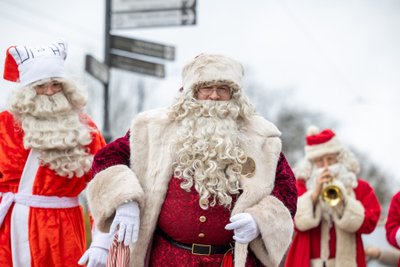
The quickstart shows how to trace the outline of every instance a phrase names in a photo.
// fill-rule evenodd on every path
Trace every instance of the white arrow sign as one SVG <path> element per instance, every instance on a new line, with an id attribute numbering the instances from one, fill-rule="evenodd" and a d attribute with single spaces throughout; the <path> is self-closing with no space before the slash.
<path id="1" fill-rule="evenodd" d="M 167 10 L 161 11 L 141 12 L 119 13 L 112 14 L 111 21 L 111 28 L 114 29 L 133 28 L 146 27 L 163 26 L 186 25 L 192 25 L 196 23 L 196 17 L 195 10 L 191 9 L 181 9 L 177 10 Z"/>
<path id="2" fill-rule="evenodd" d="M 156 63 L 144 61 L 139 59 L 132 58 L 114 54 L 111 54 L 110 57 L 111 62 L 111 66 L 117 68 L 129 71 L 158 77 L 163 78 L 165 77 L 165 69 L 164 65 Z"/>
<path id="3" fill-rule="evenodd" d="M 125 37 L 121 36 L 111 35 L 111 39 L 110 43 L 111 49 L 116 49 L 124 51 L 136 53 L 149 56 L 156 57 L 163 59 L 174 60 L 175 56 L 175 48 L 171 46 L 166 45 L 142 40 Z"/>
<path id="4" fill-rule="evenodd" d="M 112 7 L 111 5 L 112 12 L 127 12 L 148 11 L 155 10 L 176 9 L 182 9 L 180 8 L 186 9 L 193 8 L 197 0 L 112 0 Z"/>

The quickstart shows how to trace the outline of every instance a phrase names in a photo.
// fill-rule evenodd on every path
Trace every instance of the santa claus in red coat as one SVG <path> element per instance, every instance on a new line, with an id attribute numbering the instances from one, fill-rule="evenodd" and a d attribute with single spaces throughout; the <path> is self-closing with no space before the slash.
<path id="1" fill-rule="evenodd" d="M 83 214 L 78 197 L 92 177 L 90 171 L 94 154 L 105 145 L 104 140 L 93 121 L 84 113 L 87 97 L 84 89 L 64 74 L 64 62 L 67 55 L 67 44 L 64 40 L 37 47 L 25 46 L 12 46 L 7 50 L 4 74 L 4 79 L 19 83 L 20 88 L 14 90 L 9 102 L 9 109 L 0 113 L 0 267 L 55 266 L 78 266 L 78 261 L 84 252 L 86 244 Z"/>
<path id="2" fill-rule="evenodd" d="M 355 178 L 359 170 L 359 165 L 354 155 L 343 146 L 333 131 L 329 129 L 320 131 L 315 127 L 310 127 L 306 139 L 306 159 L 296 168 L 297 184 L 299 196 L 297 213 L 295 217 L 295 225 L 296 229 L 294 238 L 288 253 L 285 266 L 290 267 L 309 267 L 343 267 L 366 266 L 364 250 L 361 235 L 371 233 L 376 227 L 380 214 L 381 208 L 373 189 L 365 180 Z"/>
<path id="3" fill-rule="evenodd" d="M 96 155 L 93 167 L 95 176 L 88 186 L 89 206 L 97 226 L 102 231 L 117 232 L 119 241 L 130 246 L 130 267 L 153 266 L 205 266 L 216 267 L 233 265 L 231 255 L 234 250 L 234 267 L 253 266 L 278 266 L 290 243 L 293 231 L 292 217 L 296 210 L 297 193 L 294 176 L 281 150 L 280 132 L 275 126 L 256 113 L 242 90 L 243 66 L 231 58 L 220 55 L 203 54 L 190 61 L 183 69 L 183 89 L 178 99 L 170 108 L 146 111 L 136 116 L 127 135 L 108 145 Z"/>

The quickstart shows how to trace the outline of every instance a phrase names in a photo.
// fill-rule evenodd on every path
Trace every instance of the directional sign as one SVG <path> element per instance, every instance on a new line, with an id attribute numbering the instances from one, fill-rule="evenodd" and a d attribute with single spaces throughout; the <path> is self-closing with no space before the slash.
<path id="1" fill-rule="evenodd" d="M 92 56 L 87 54 L 85 60 L 85 70 L 94 77 L 96 78 L 105 84 L 107 84 L 109 80 L 109 70 L 108 66 L 100 62 Z"/>
<path id="2" fill-rule="evenodd" d="M 111 62 L 111 66 L 117 68 L 123 69 L 129 71 L 140 73 L 142 74 L 154 76 L 162 78 L 165 77 L 165 70 L 164 65 L 145 61 L 128 57 L 112 54 L 110 56 Z"/>
<path id="3" fill-rule="evenodd" d="M 111 8 L 112 12 L 116 12 L 139 11 L 160 10 L 171 9 L 186 9 L 195 7 L 196 0 L 112 0 L 112 4 Z"/>
<path id="4" fill-rule="evenodd" d="M 196 16 L 195 9 L 178 9 L 174 10 L 165 10 L 142 12 L 114 13 L 111 17 L 111 28 L 116 29 L 148 27 L 167 26 L 188 25 L 192 25 L 196 24 Z"/>
<path id="5" fill-rule="evenodd" d="M 111 49 L 117 49 L 129 52 L 155 57 L 163 59 L 174 60 L 175 56 L 175 47 L 156 43 L 135 39 L 119 36 L 111 35 Z"/>

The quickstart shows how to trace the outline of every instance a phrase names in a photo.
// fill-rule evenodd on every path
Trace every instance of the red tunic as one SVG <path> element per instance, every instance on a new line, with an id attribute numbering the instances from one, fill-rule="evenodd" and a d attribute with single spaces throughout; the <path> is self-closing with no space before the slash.
<path id="1" fill-rule="evenodd" d="M 387 220 L 385 226 L 387 239 L 390 244 L 399 249 L 400 249 L 400 247 L 396 239 L 396 235 L 399 230 L 400 226 L 400 192 L 397 192 L 392 198 L 389 209 L 388 214 Z M 400 259 L 398 265 L 400 267 Z"/>
<path id="2" fill-rule="evenodd" d="M 357 266 L 360 267 L 366 266 L 364 249 L 362 243 L 361 234 L 367 234 L 372 232 L 376 228 L 380 213 L 380 205 L 372 188 L 366 181 L 359 179 L 358 181 L 358 185 L 354 190 L 356 199 L 360 201 L 364 207 L 365 211 L 365 218 L 359 230 L 355 233 L 356 243 L 356 256 Z M 296 229 L 295 235 L 292 243 L 289 249 L 286 261 L 285 266 L 290 267 L 296 266 L 301 267 L 306 267 L 310 266 L 310 260 L 320 258 L 321 238 L 321 225 L 307 231 L 300 231 Z M 329 249 L 330 253 L 329 258 L 336 258 L 336 234 L 335 227 L 330 228 Z M 304 180 L 299 179 L 297 182 L 299 197 L 307 191 L 307 190 Z"/>
<path id="3" fill-rule="evenodd" d="M 78 266 L 77 262 L 85 250 L 85 231 L 84 227 L 82 210 L 80 206 L 72 208 L 62 209 L 30 208 L 28 228 L 29 242 L 31 257 L 31 266 L 35 267 L 50 266 Z M 23 131 L 17 125 L 10 112 L 5 111 L 0 114 L 0 192 L 17 192 L 22 172 L 29 153 L 23 146 Z M 85 187 L 91 176 L 90 172 L 80 178 L 75 177 L 70 179 L 65 177 L 58 176 L 55 172 L 44 166 L 40 166 L 33 183 L 32 194 L 44 196 L 77 197 Z M 0 229 L 0 266 L 12 266 L 10 223 L 12 206 L 9 210 Z M 92 142 L 88 147 L 90 153 L 94 154 L 105 145 L 103 137 L 97 131 L 92 133 Z M 90 126 L 96 128 L 95 124 L 90 121 Z"/>
<path id="4" fill-rule="evenodd" d="M 158 227 L 171 238 L 181 243 L 190 244 L 194 243 L 221 246 L 229 245 L 232 241 L 233 231 L 225 230 L 225 225 L 229 223 L 230 214 L 230 210 L 219 205 L 211 207 L 207 210 L 201 209 L 199 205 L 199 195 L 193 188 L 189 193 L 180 188 L 180 184 L 182 180 L 173 177 L 170 181 L 166 197 L 159 216 Z M 168 262 L 170 266 L 186 266 L 189 261 L 191 263 L 187 266 L 211 266 L 220 267 L 223 255 L 219 254 L 207 256 L 200 256 L 194 255 L 189 251 L 175 246 L 171 244 L 162 237 L 156 234 L 154 240 L 150 266 L 163 266 L 163 263 Z M 246 267 L 257 266 L 262 266 L 253 255 L 247 261 Z"/>

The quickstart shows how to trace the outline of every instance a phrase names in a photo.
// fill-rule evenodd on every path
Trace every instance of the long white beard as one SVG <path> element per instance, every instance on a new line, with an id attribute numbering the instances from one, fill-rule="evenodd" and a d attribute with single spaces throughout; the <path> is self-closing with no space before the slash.
<path id="1" fill-rule="evenodd" d="M 38 95 L 33 99 L 34 105 L 30 105 L 26 113 L 21 113 L 18 117 L 21 123 L 22 128 L 24 131 L 24 147 L 37 149 L 40 153 L 40 158 L 43 165 L 48 165 L 50 169 L 54 170 L 58 175 L 71 178 L 75 176 L 80 177 L 89 171 L 91 167 L 93 156 L 87 152 L 85 146 L 91 143 L 92 140 L 89 127 L 83 122 L 80 119 L 79 113 L 72 108 L 68 100 L 62 92 L 52 96 Z"/>
<path id="2" fill-rule="evenodd" d="M 245 137 L 240 133 L 237 121 L 239 111 L 239 107 L 230 101 L 207 101 L 197 101 L 194 106 L 192 101 L 192 106 L 189 113 L 181 120 L 181 126 L 178 130 L 178 137 L 173 148 L 177 150 L 177 160 L 174 165 L 175 168 L 174 175 L 183 180 L 180 187 L 188 191 L 194 186 L 200 197 L 199 204 L 204 209 L 219 204 L 229 208 L 232 203 L 232 195 L 238 194 L 240 189 L 239 178 L 241 174 L 242 165 L 246 160 L 246 156 L 242 147 L 245 141 Z"/>

